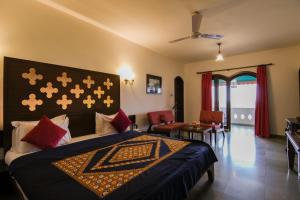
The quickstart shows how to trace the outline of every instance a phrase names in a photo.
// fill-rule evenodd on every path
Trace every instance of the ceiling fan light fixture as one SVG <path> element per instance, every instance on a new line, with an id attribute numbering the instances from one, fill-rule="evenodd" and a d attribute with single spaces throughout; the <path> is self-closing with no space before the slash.
<path id="1" fill-rule="evenodd" d="M 222 43 L 217 43 L 217 44 L 219 47 L 218 53 L 216 57 L 216 60 L 217 62 L 224 61 L 224 58 L 221 52 L 220 47 Z"/>
<path id="2" fill-rule="evenodd" d="M 222 54 L 220 53 L 218 54 L 217 55 L 216 60 L 217 62 L 224 61 L 224 58 Z"/>

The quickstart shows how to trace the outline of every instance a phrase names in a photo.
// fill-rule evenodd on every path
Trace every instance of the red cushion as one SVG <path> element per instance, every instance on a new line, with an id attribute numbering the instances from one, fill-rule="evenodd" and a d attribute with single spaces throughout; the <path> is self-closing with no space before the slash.
<path id="1" fill-rule="evenodd" d="M 161 115 L 161 121 L 163 122 L 170 123 L 174 122 L 174 117 L 172 111 L 162 111 L 160 117 Z"/>
<path id="2" fill-rule="evenodd" d="M 39 122 L 32 130 L 28 132 L 22 140 L 23 141 L 27 142 L 36 146 L 42 149 L 44 149 L 55 148 L 61 139 L 61 138 L 68 132 L 55 124 L 45 116 L 43 116 Z"/>
<path id="3" fill-rule="evenodd" d="M 212 115 L 212 111 L 208 111 L 202 110 L 200 113 L 200 122 L 208 123 L 212 123 L 213 120 Z"/>
<path id="4" fill-rule="evenodd" d="M 121 133 L 125 131 L 132 122 L 131 122 L 126 114 L 120 109 L 118 113 L 112 121 L 110 122 L 115 129 L 119 132 Z"/>
<path id="5" fill-rule="evenodd" d="M 158 111 L 156 112 L 150 112 L 147 114 L 148 116 L 149 123 L 153 125 L 158 124 L 162 123 L 161 122 L 160 119 L 161 121 L 160 116 L 160 112 Z"/>
<path id="6" fill-rule="evenodd" d="M 222 123 L 223 119 L 223 112 L 217 111 L 208 111 L 202 110 L 200 114 L 200 122 L 209 123 L 213 123 L 213 122 L 218 124 L 221 123 Z"/>
<path id="7" fill-rule="evenodd" d="M 173 114 L 171 110 L 163 110 L 165 111 L 160 111 L 150 112 L 146 115 L 148 115 L 148 120 L 151 125 L 156 125 L 161 123 L 162 122 L 171 122 L 175 121 L 174 118 Z"/>
<path id="8" fill-rule="evenodd" d="M 206 128 L 212 128 L 214 126 L 212 124 L 204 123 L 200 123 L 200 126 Z"/>
<path id="9" fill-rule="evenodd" d="M 165 132 L 169 132 L 173 130 L 176 130 L 180 128 L 186 124 L 181 122 L 177 122 L 175 123 L 168 124 L 162 125 L 158 125 L 153 127 L 154 130 L 157 131 Z"/>

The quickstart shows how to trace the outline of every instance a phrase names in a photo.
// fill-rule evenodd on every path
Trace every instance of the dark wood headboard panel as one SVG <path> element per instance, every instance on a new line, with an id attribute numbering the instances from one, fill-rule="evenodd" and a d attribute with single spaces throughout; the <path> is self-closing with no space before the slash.
<path id="1" fill-rule="evenodd" d="M 5 153 L 11 146 L 11 132 L 12 130 L 11 121 L 20 120 L 26 121 L 37 120 L 43 115 L 47 115 L 49 118 L 63 114 L 67 114 L 70 119 L 70 123 L 69 127 L 72 137 L 80 136 L 90 134 L 95 132 L 95 112 L 99 112 L 107 114 L 112 114 L 117 112 L 120 107 L 120 79 L 118 75 L 80 69 L 32 61 L 13 58 L 8 57 L 4 57 L 4 136 L 4 147 Z M 62 101 L 63 97 L 66 97 L 67 101 Z M 94 101 L 89 108 L 88 103 Z M 29 99 L 33 99 L 33 105 Z M 113 101 L 110 105 L 107 103 Z M 79 96 L 76 96 L 77 91 Z M 88 83 L 95 83 L 89 85 Z M 90 97 L 91 101 L 87 98 Z"/>

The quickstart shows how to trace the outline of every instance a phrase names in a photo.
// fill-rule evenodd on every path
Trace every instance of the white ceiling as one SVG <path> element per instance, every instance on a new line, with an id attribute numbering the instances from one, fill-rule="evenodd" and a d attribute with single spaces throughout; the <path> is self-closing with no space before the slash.
<path id="1" fill-rule="evenodd" d="M 118 34 L 127 39 L 161 54 L 178 60 L 185 63 L 214 58 L 217 52 L 216 40 L 206 39 L 187 40 L 173 44 L 169 44 L 168 41 L 191 34 L 191 15 L 193 11 L 204 9 L 202 22 L 200 32 L 221 34 L 225 36 L 221 41 L 224 45 L 222 47 L 225 56 L 234 55 L 249 52 L 287 46 L 300 42 L 300 0 L 83 0 L 38 0 L 42 2 L 52 2 L 54 4 L 79 15 L 88 22 L 91 21 L 95 24 L 110 31 Z"/>

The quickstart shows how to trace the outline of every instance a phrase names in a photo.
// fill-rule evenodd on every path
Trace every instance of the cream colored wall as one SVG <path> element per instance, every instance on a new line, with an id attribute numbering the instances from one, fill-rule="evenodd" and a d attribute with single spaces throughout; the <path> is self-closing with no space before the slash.
<path id="1" fill-rule="evenodd" d="M 198 119 L 201 105 L 201 75 L 196 75 L 196 71 L 205 71 L 209 70 L 254 65 L 266 63 L 274 63 L 275 65 L 268 67 L 269 89 L 269 109 L 270 115 L 271 133 L 280 135 L 284 134 L 284 130 L 286 125 L 285 118 L 299 116 L 299 93 L 298 72 L 300 64 L 300 45 L 292 47 L 277 49 L 227 57 L 225 56 L 225 61 L 219 63 L 212 60 L 186 64 L 184 68 L 185 86 L 185 107 L 186 105 L 185 115 L 188 121 L 196 120 Z M 242 70 L 235 70 L 233 71 L 228 71 L 220 73 L 229 76 Z"/>
<path id="2" fill-rule="evenodd" d="M 300 42 L 297 46 L 297 57 L 299 61 L 300 59 Z M 300 66 L 299 65 L 299 67 L 300 67 Z"/>
<path id="3" fill-rule="evenodd" d="M 70 16 L 48 7 L 35 1 L 27 1 L 7 0 L 0 2 L 0 82 L 3 83 L 3 56 L 7 56 L 81 68 L 111 73 L 117 73 L 117 69 L 124 64 L 131 66 L 136 76 L 134 84 L 132 87 L 121 84 L 121 107 L 129 114 L 138 114 L 138 122 L 140 126 L 146 126 L 145 112 L 163 109 L 169 109 L 174 104 L 170 95 L 173 91 L 174 78 L 178 75 L 183 75 L 183 66 L 182 64 L 161 56 L 151 51 L 112 34 L 78 20 Z M 163 84 L 163 95 L 145 95 L 146 73 L 162 76 Z M 0 130 L 3 125 L 3 87 L 0 87 Z"/>

